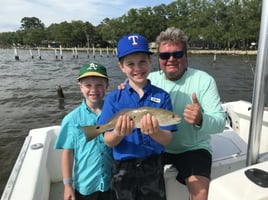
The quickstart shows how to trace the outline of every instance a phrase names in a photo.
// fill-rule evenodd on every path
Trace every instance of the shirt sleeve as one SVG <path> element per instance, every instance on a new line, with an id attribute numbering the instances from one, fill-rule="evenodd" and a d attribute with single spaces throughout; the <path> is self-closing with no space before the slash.
<path id="1" fill-rule="evenodd" d="M 199 93 L 197 97 L 200 105 L 201 106 L 203 121 L 201 126 L 200 131 L 203 131 L 209 134 L 218 133 L 223 131 L 225 126 L 225 119 L 226 115 L 221 105 L 220 98 L 216 84 L 215 80 L 211 77 L 209 75 L 209 80 L 206 80 L 208 81 L 202 83 L 202 88 Z"/>
<path id="2" fill-rule="evenodd" d="M 61 129 L 55 143 L 54 148 L 57 149 L 74 149 L 74 133 L 77 129 L 77 127 L 72 126 L 68 119 L 64 118 L 62 122 Z"/>

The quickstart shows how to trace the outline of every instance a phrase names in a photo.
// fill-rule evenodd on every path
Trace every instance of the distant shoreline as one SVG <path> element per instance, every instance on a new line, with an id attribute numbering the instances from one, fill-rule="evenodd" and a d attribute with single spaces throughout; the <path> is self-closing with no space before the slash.
<path id="1" fill-rule="evenodd" d="M 257 55 L 257 50 L 212 50 L 194 49 L 188 49 L 188 54 L 204 54 L 223 55 Z M 96 49 L 90 48 L 62 48 L 62 51 L 71 51 L 76 52 L 74 51 L 80 52 L 82 51 L 92 53 L 95 49 L 95 52 L 99 54 L 100 52 L 103 54 L 107 54 L 107 52 L 112 53 L 110 52 L 114 53 L 116 52 L 116 48 L 94 48 Z M 60 48 L 44 47 L 40 47 L 39 49 L 42 50 L 60 51 Z M 21 47 L 17 47 L 17 49 L 32 50 L 36 50 L 38 49 L 37 47 L 33 48 Z M 156 53 L 156 49 L 149 49 L 153 52 Z"/>
<path id="2" fill-rule="evenodd" d="M 192 49 L 188 50 L 188 53 L 197 54 L 212 54 L 229 55 L 257 55 L 257 50 L 190 50 Z"/>

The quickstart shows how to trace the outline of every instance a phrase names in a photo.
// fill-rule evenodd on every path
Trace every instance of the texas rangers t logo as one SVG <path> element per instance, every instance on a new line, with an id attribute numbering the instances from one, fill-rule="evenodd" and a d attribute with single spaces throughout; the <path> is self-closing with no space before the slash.
<path id="1" fill-rule="evenodd" d="M 131 35 L 133 36 L 129 36 L 128 39 L 131 40 L 132 40 L 132 45 L 138 45 L 138 43 L 136 41 L 137 38 L 138 40 L 138 36 L 136 35 Z"/>

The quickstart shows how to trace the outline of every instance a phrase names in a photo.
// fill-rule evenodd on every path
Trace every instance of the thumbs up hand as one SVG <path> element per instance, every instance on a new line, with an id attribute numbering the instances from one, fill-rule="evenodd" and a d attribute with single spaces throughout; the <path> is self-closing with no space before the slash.
<path id="1" fill-rule="evenodd" d="M 200 126 L 202 125 L 202 114 L 199 103 L 195 92 L 194 94 L 193 92 L 192 97 L 192 102 L 194 103 L 186 105 L 183 115 L 185 120 L 190 124 Z"/>

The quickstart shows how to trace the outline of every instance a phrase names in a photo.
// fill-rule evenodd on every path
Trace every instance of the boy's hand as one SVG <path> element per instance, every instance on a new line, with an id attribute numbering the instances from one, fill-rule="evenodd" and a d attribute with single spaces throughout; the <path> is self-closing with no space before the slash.
<path id="1" fill-rule="evenodd" d="M 118 136 L 125 136 L 129 134 L 133 131 L 134 127 L 134 125 L 135 125 L 133 120 L 127 115 L 120 115 L 115 126 L 114 131 Z"/>
<path id="2" fill-rule="evenodd" d="M 144 115 L 140 121 L 140 126 L 141 132 L 147 135 L 150 135 L 159 133 L 160 129 L 159 124 L 156 118 L 150 114 L 149 113 L 145 115 Z"/>
<path id="3" fill-rule="evenodd" d="M 125 83 L 121 83 L 116 87 L 120 90 L 121 90 L 125 88 Z"/>

